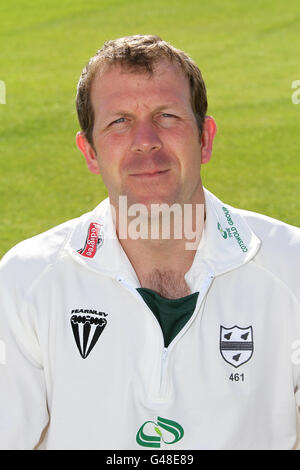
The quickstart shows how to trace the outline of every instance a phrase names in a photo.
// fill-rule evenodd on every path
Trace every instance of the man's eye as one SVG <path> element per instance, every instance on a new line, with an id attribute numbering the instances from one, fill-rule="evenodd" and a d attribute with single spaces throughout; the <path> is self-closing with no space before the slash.
<path id="1" fill-rule="evenodd" d="M 163 113 L 162 116 L 165 117 L 176 117 L 174 115 L 167 113 Z"/>
<path id="2" fill-rule="evenodd" d="M 111 124 L 117 124 L 125 122 L 125 118 L 123 117 L 120 118 L 112 122 Z"/>

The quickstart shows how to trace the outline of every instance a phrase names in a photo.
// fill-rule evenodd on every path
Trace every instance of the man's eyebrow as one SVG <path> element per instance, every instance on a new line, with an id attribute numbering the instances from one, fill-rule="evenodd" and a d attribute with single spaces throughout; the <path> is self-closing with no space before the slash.
<path id="1" fill-rule="evenodd" d="M 124 109 L 125 110 L 119 109 L 121 110 L 118 110 L 110 112 L 107 113 L 106 116 L 111 117 L 115 117 L 121 115 L 131 116 L 134 114 L 130 112 Z"/>
<path id="2" fill-rule="evenodd" d="M 105 115 L 109 118 L 112 118 L 116 116 L 123 115 L 130 116 L 134 116 L 135 112 L 131 112 L 125 109 L 118 109 L 120 110 L 115 110 L 111 112 L 109 112 Z M 157 107 L 153 109 L 152 113 L 155 113 L 164 110 L 164 109 L 177 108 L 180 106 L 180 103 L 176 102 L 169 102 L 171 103 L 166 103 Z"/>
<path id="3" fill-rule="evenodd" d="M 158 112 L 165 109 L 175 108 L 179 108 L 177 107 L 182 106 L 182 104 L 177 102 L 169 102 L 171 103 L 167 103 L 157 107 L 155 110 L 155 112 Z"/>

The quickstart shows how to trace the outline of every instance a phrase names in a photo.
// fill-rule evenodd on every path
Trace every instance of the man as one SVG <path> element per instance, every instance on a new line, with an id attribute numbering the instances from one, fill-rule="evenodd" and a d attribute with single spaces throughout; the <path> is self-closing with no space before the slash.
<path id="1" fill-rule="evenodd" d="M 78 85 L 77 109 L 81 130 L 75 139 L 91 171 L 102 175 L 110 197 L 91 212 L 17 245 L 2 259 L 0 271 L 0 337 L 6 348 L 6 359 L 0 367 L 0 447 L 34 449 L 44 428 L 42 449 L 293 449 L 297 438 L 297 406 L 300 402 L 299 340 L 300 336 L 299 262 L 300 229 L 262 215 L 234 208 L 222 202 L 202 186 L 200 167 L 210 159 L 216 128 L 213 118 L 208 116 L 205 86 L 199 69 L 188 56 L 155 36 L 134 36 L 107 42 L 84 69 Z M 158 206 L 165 208 L 160 212 L 151 211 Z M 169 232 L 165 237 L 167 215 Z"/>

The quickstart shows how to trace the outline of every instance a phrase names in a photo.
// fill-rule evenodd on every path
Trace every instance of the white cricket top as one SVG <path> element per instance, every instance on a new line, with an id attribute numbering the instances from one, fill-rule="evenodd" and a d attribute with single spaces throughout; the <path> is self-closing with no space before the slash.
<path id="1" fill-rule="evenodd" d="M 91 212 L 18 244 L 5 255 L 0 264 L 0 449 L 32 449 L 38 444 L 43 429 L 48 426 L 40 449 L 186 449 L 293 449 L 297 439 L 297 406 L 300 402 L 300 229 L 259 214 L 238 209 L 225 205 L 205 188 L 206 218 L 204 233 L 192 265 L 185 277 L 192 292 L 199 292 L 196 308 L 191 318 L 166 349 L 158 321 L 136 290 L 140 286 L 137 276 L 116 237 L 108 198 Z"/>

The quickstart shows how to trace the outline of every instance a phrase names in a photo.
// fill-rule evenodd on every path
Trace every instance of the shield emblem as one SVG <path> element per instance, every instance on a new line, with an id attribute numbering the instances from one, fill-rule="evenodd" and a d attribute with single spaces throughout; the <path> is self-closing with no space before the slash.
<path id="1" fill-rule="evenodd" d="M 220 350 L 221 354 L 225 361 L 237 368 L 243 364 L 249 361 L 253 354 L 253 332 L 252 325 L 246 328 L 242 328 L 235 325 L 234 327 L 228 328 L 221 326 L 220 331 Z"/>

